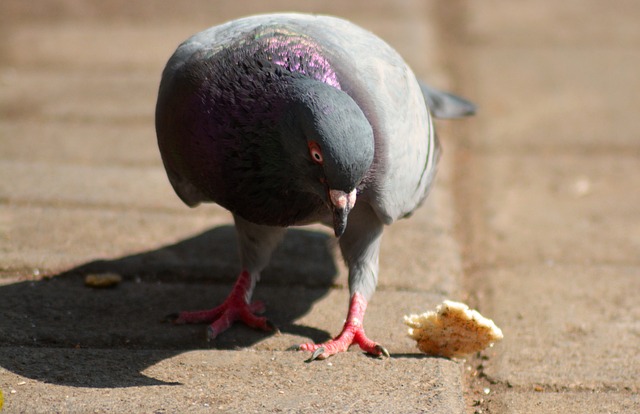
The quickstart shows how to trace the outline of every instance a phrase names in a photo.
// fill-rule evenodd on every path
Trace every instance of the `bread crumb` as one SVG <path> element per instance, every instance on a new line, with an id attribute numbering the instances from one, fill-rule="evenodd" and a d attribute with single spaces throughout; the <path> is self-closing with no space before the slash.
<path id="1" fill-rule="evenodd" d="M 462 357 L 482 350 L 503 339 L 503 335 L 501 329 L 497 327 L 493 321 L 482 316 L 479 312 L 472 310 L 465 304 L 446 300 L 433 311 L 426 312 L 420 315 L 413 314 L 408 316 L 404 315 L 404 322 L 409 328 L 408 333 L 410 337 L 417 341 L 418 348 L 423 352 L 430 355 L 448 357 Z"/>
<path id="2" fill-rule="evenodd" d="M 104 273 L 100 274 L 90 274 L 85 277 L 84 282 L 86 286 L 94 288 L 105 288 L 114 287 L 121 283 L 122 279 L 121 275 L 114 273 Z"/>

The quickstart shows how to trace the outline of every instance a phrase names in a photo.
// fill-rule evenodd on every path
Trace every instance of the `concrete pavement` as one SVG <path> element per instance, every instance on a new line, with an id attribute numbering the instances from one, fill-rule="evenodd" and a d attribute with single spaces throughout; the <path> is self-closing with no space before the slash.
<path id="1" fill-rule="evenodd" d="M 175 47 L 189 35 L 208 26 L 250 13 L 293 8 L 290 2 L 265 6 L 262 2 L 134 3 L 130 4 L 57 2 L 48 12 L 40 8 L 53 3 L 2 2 L 2 63 L 0 193 L 2 216 L 2 268 L 0 336 L 0 387 L 5 397 L 5 412 L 409 412 L 424 411 L 446 413 L 464 411 L 461 362 L 420 356 L 406 332 L 401 315 L 432 308 L 444 298 L 458 295 L 461 263 L 453 228 L 453 204 L 448 167 L 444 167 L 431 201 L 411 220 L 389 229 L 383 250 L 381 282 L 365 321 L 368 334 L 385 345 L 394 356 L 387 360 L 373 360 L 356 351 L 312 364 L 304 364 L 307 354 L 283 351 L 294 343 L 325 340 L 339 331 L 348 305 L 346 274 L 327 230 L 317 227 L 292 230 L 263 277 L 255 296 L 267 303 L 267 314 L 283 334 L 269 335 L 238 326 L 221 336 L 212 347 L 205 341 L 205 326 L 172 326 L 158 322 L 166 315 L 178 310 L 210 307 L 225 297 L 239 269 L 230 215 L 217 206 L 204 206 L 193 211 L 182 205 L 169 185 L 159 159 L 153 126 L 153 113 L 160 72 Z M 414 69 L 439 81 L 446 79 L 429 17 L 430 5 L 410 0 L 402 3 L 370 2 L 332 7 L 319 2 L 306 3 L 304 10 L 345 16 L 380 34 L 409 57 L 414 49 L 426 52 L 411 58 Z M 114 290 L 93 290 L 83 286 L 82 275 L 106 270 L 124 275 L 124 282 Z"/>
<path id="2" fill-rule="evenodd" d="M 4 0 L 0 5 L 0 371 L 5 412 L 485 412 L 631 413 L 640 411 L 639 382 L 640 213 L 636 188 L 640 171 L 640 125 L 632 108 L 638 107 L 640 84 L 634 70 L 640 60 L 639 6 L 629 0 L 614 8 L 601 2 L 540 2 L 524 5 L 503 1 L 476 2 L 360 1 L 345 3 L 272 1 L 98 2 Z M 296 10 L 341 15 L 375 32 L 399 50 L 419 76 L 438 86 L 454 89 L 477 102 L 482 110 L 476 119 L 439 124 L 445 150 L 436 188 L 423 208 L 410 219 L 388 228 L 383 242 L 380 286 L 367 312 L 366 330 L 393 353 L 389 360 L 368 359 L 357 350 L 312 364 L 303 364 L 304 354 L 282 351 L 295 342 L 326 339 L 340 328 L 347 304 L 346 274 L 327 231 L 317 226 L 291 231 L 255 293 L 283 334 L 269 335 L 236 326 L 209 348 L 201 326 L 172 327 L 158 321 L 175 310 L 210 306 L 225 297 L 238 270 L 229 214 L 214 205 L 191 210 L 180 203 L 167 182 L 155 144 L 153 112 L 160 70 L 178 43 L 197 30 L 242 15 L 275 10 Z M 401 315 L 430 309 L 445 298 L 464 300 L 495 320 L 505 333 L 505 342 L 465 362 L 420 356 L 405 333 Z M 96 271 L 115 271 L 125 276 L 122 284 L 113 290 L 91 290 L 82 285 L 82 275 Z"/>
<path id="3" fill-rule="evenodd" d="M 610 4 L 595 2 L 456 2 L 456 8 L 443 11 L 439 23 L 455 29 L 444 37 L 458 84 L 481 104 L 481 115 L 467 124 L 458 146 L 454 193 L 460 219 L 458 232 L 463 250 L 465 287 L 473 298 L 469 300 L 495 319 L 505 334 L 504 343 L 474 362 L 472 373 L 476 375 L 474 401 L 481 412 L 640 413 L 640 306 L 640 191 L 640 124 L 634 109 L 640 102 L 640 81 L 636 69 L 640 63 L 640 4 L 628 1 Z"/>

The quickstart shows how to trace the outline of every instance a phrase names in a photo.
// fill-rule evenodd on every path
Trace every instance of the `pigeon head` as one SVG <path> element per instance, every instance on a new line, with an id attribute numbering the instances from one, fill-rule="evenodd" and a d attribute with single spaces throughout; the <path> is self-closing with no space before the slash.
<path id="1" fill-rule="evenodd" d="M 339 89 L 321 82 L 300 78 L 296 83 L 284 130 L 286 135 L 294 135 L 296 144 L 292 147 L 298 170 L 302 172 L 303 185 L 309 191 L 320 197 L 332 209 L 334 230 L 338 238 L 346 228 L 348 214 L 355 204 L 358 187 L 371 167 L 374 157 L 374 140 L 372 128 L 359 106 L 349 95 Z"/>

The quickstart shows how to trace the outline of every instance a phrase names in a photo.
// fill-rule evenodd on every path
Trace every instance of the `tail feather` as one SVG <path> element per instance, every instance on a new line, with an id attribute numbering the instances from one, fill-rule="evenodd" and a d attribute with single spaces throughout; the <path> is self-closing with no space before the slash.
<path id="1" fill-rule="evenodd" d="M 432 115 L 436 118 L 444 119 L 459 118 L 474 115 L 476 112 L 476 105 L 465 99 L 447 92 L 441 91 L 425 84 L 419 80 L 419 84 L 423 94 L 426 103 Z"/>

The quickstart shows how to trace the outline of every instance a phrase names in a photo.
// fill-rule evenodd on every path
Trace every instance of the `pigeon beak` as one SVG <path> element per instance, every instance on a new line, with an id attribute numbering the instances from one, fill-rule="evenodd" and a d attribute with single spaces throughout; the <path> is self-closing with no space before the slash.
<path id="1" fill-rule="evenodd" d="M 333 208 L 333 224 L 335 235 L 336 237 L 340 237 L 344 232 L 346 228 L 348 215 L 351 210 L 354 206 L 356 201 L 356 189 L 354 189 L 348 193 L 338 190 L 329 190 L 329 197 Z"/>

